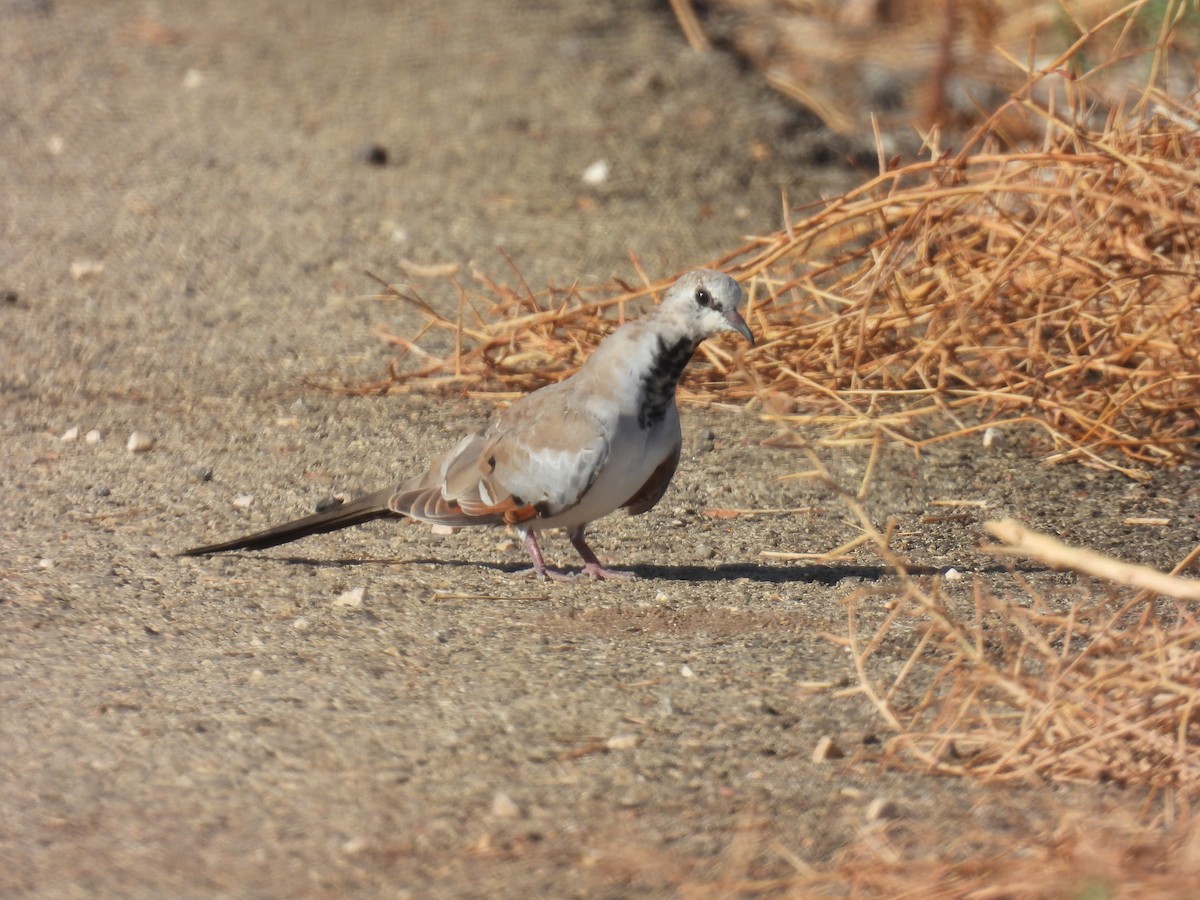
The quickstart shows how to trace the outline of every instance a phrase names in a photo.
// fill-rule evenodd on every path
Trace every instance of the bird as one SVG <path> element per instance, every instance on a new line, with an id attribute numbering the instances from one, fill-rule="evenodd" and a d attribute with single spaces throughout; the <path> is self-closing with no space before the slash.
<path id="1" fill-rule="evenodd" d="M 620 508 L 635 516 L 651 510 L 664 495 L 681 459 L 682 434 L 675 387 L 702 340 L 725 331 L 740 334 L 754 347 L 754 336 L 738 309 L 745 297 L 741 285 L 729 275 L 708 268 L 685 272 L 665 291 L 662 302 L 641 317 L 627 321 L 604 339 L 574 375 L 524 395 L 499 414 L 486 428 L 465 437 L 418 475 L 391 487 L 253 534 L 185 550 L 181 555 L 198 556 L 238 550 L 258 550 L 379 519 L 404 517 L 441 526 L 509 525 L 521 536 L 537 578 L 629 579 L 632 573 L 605 568 L 585 540 L 586 527 Z M 564 530 L 585 564 L 577 576 L 547 568 L 538 535 L 553 528 Z"/>

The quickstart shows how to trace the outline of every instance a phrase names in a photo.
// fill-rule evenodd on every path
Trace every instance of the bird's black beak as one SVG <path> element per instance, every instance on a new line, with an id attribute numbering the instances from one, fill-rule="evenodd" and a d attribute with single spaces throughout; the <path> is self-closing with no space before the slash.
<path id="1" fill-rule="evenodd" d="M 744 336 L 753 348 L 755 345 L 755 340 L 749 327 L 739 312 L 735 309 L 731 309 L 724 312 L 723 315 L 731 331 L 735 331 Z"/>

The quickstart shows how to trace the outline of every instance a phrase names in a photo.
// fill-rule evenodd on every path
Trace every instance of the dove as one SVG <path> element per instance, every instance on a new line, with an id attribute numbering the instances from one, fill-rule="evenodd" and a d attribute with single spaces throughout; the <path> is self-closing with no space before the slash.
<path id="1" fill-rule="evenodd" d="M 621 508 L 632 516 L 648 512 L 662 499 L 680 460 L 683 437 L 674 393 L 682 373 L 703 339 L 725 331 L 740 334 L 753 346 L 754 336 L 738 310 L 745 294 L 732 277 L 714 270 L 698 269 L 685 273 L 667 289 L 661 303 L 644 316 L 625 323 L 602 341 L 575 375 L 525 395 L 499 414 L 487 428 L 464 438 L 421 473 L 397 486 L 371 493 L 318 513 L 228 541 L 188 549 L 180 555 L 195 556 L 238 550 L 258 550 L 379 519 L 404 517 L 440 526 L 511 526 L 521 536 L 538 578 L 571 578 L 546 566 L 539 541 L 541 532 L 562 528 L 584 562 L 580 575 L 600 579 L 632 578 L 632 573 L 605 568 L 585 540 L 586 527 Z"/>

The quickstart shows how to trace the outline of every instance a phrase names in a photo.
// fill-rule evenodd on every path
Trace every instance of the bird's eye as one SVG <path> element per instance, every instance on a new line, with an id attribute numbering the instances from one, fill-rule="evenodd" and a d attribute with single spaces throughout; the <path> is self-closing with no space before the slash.
<path id="1" fill-rule="evenodd" d="M 696 290 L 695 298 L 697 303 L 703 307 L 707 307 L 711 305 L 712 299 L 710 294 L 705 288 L 700 288 Z"/>

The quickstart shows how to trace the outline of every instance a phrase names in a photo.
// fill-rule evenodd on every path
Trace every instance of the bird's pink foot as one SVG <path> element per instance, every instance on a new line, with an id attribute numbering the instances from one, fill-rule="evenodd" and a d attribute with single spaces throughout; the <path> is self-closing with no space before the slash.
<path id="1" fill-rule="evenodd" d="M 545 564 L 535 533 L 531 531 L 525 534 L 524 543 L 533 563 L 533 568 L 519 571 L 518 576 L 534 576 L 540 580 L 546 579 L 563 581 L 572 580 L 573 576 L 550 569 Z"/>
<path id="2" fill-rule="evenodd" d="M 540 580 L 568 581 L 572 580 L 577 576 L 561 572 L 544 566 L 541 568 L 530 568 L 519 570 L 513 574 L 517 577 L 535 577 Z"/>
<path id="3" fill-rule="evenodd" d="M 636 580 L 637 576 L 630 572 L 608 569 L 598 562 L 587 562 L 577 577 L 585 577 L 593 579 L 610 580 L 623 580 L 627 581 Z"/>
<path id="4" fill-rule="evenodd" d="M 569 530 L 568 536 L 582 558 L 585 564 L 578 576 L 595 579 L 618 580 L 633 580 L 637 577 L 631 573 L 607 569 L 599 560 L 584 539 L 584 528 L 582 526 Z"/>

